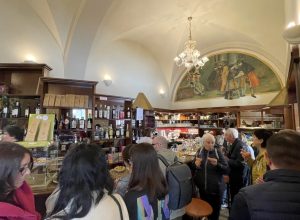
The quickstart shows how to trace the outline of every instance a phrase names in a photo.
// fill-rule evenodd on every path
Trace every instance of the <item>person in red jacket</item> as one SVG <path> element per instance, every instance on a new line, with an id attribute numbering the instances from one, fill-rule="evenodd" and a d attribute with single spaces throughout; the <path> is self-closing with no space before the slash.
<path id="1" fill-rule="evenodd" d="M 31 154 L 29 150 L 23 147 L 18 144 L 11 142 L 1 142 L 0 145 L 0 219 L 19 220 L 40 220 L 41 216 L 35 209 L 34 197 L 31 189 L 25 181 L 25 177 L 30 174 L 32 166 Z"/>

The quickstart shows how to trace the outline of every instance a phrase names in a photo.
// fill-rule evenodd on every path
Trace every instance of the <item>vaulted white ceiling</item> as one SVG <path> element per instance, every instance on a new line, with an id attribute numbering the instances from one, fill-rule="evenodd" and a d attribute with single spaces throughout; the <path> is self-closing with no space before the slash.
<path id="1" fill-rule="evenodd" d="M 112 87 L 106 87 L 102 84 L 97 87 L 98 92 L 116 95 L 121 95 L 134 97 L 139 91 L 144 91 L 154 105 L 166 107 L 172 106 L 172 94 L 184 70 L 174 65 L 173 58 L 182 51 L 184 42 L 188 39 L 188 28 L 187 17 L 192 15 L 192 38 L 198 42 L 198 48 L 203 55 L 210 55 L 220 51 L 244 51 L 260 58 L 273 68 L 284 83 L 288 65 L 289 53 L 289 47 L 282 37 L 282 33 L 287 23 L 286 1 L 278 0 L 155 0 L 148 1 L 143 0 L 8 0 L 0 0 L 0 33 L 0 62 L 23 62 L 25 53 L 31 53 L 36 56 L 38 62 L 46 63 L 53 68 L 52 75 L 60 77 L 95 80 L 101 81 L 106 73 L 113 79 Z M 156 97 L 161 87 L 167 92 L 168 101 Z"/>

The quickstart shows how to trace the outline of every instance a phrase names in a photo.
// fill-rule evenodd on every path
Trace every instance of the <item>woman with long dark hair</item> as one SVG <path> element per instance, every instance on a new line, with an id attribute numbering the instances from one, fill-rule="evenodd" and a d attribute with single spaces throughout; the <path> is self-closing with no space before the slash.
<path id="1" fill-rule="evenodd" d="M 48 216 L 48 219 L 73 219 L 75 218 L 91 220 L 97 219 L 114 220 L 129 219 L 127 210 L 124 202 L 120 196 L 116 194 L 112 194 L 113 186 L 113 181 L 110 176 L 104 153 L 103 153 L 98 145 L 81 144 L 71 149 L 65 157 L 59 175 L 59 187 L 48 199 L 46 203 Z"/>
<path id="2" fill-rule="evenodd" d="M 125 195 L 125 201 L 129 214 L 130 220 L 136 220 L 140 219 L 155 220 L 159 219 L 162 220 L 169 219 L 168 198 L 167 183 L 161 171 L 159 166 L 157 154 L 155 150 L 151 144 L 145 143 L 134 145 L 130 151 L 132 167 L 132 172 L 131 177 L 129 182 L 128 191 Z"/>
<path id="3" fill-rule="evenodd" d="M 23 147 L 18 144 L 11 142 L 1 142 L 0 145 L 0 219 L 17 219 L 36 220 L 40 219 L 40 214 L 36 212 L 35 208 L 34 197 L 31 189 L 25 180 L 25 177 L 30 174 L 30 171 L 32 167 L 32 161 L 31 152 L 27 149 Z"/>

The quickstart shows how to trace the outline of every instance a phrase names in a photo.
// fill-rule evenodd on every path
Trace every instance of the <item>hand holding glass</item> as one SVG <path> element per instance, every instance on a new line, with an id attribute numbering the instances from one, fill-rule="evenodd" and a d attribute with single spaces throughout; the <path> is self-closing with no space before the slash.
<path id="1" fill-rule="evenodd" d="M 202 158 L 198 157 L 196 157 L 195 162 L 196 167 L 198 167 L 199 168 L 201 164 L 202 160 Z"/>
<path id="2" fill-rule="evenodd" d="M 244 159 L 245 160 L 247 161 L 251 156 L 251 153 L 246 151 L 245 149 L 241 149 L 241 152 L 240 152 L 242 156 Z"/>
<path id="3" fill-rule="evenodd" d="M 217 159 L 215 158 L 207 157 L 208 162 L 214 166 L 218 165 L 217 164 Z"/>

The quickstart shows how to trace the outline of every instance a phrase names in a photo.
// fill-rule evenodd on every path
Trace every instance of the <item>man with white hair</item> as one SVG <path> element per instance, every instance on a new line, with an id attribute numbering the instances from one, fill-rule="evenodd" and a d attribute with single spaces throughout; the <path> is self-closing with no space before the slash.
<path id="1" fill-rule="evenodd" d="M 239 191 L 243 186 L 243 180 L 245 168 L 245 163 L 243 158 L 240 153 L 242 149 L 246 147 L 244 143 L 238 138 L 238 133 L 237 129 L 233 128 L 228 128 L 225 132 L 225 139 L 230 145 L 228 155 L 228 164 L 230 169 L 229 178 L 230 189 L 231 201 L 232 204 L 234 197 Z"/>

